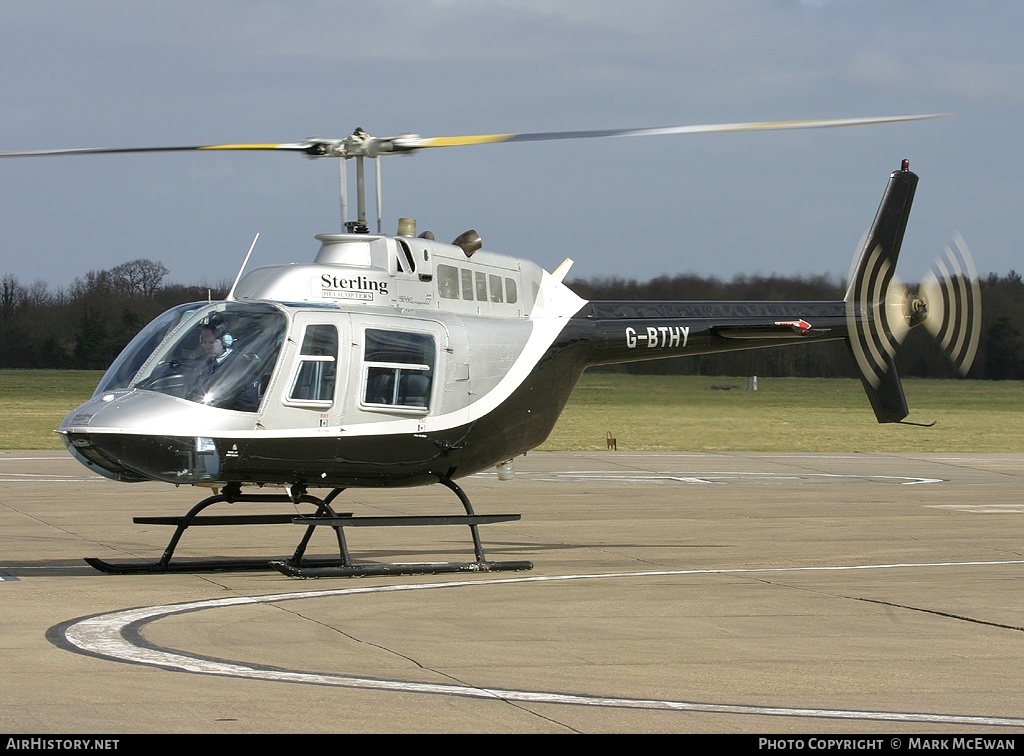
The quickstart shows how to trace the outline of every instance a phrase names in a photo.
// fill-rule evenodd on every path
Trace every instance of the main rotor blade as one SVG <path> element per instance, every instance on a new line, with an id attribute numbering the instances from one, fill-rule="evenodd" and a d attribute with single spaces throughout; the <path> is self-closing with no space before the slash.
<path id="1" fill-rule="evenodd" d="M 456 136 L 422 137 L 416 134 L 401 134 L 397 136 L 376 138 L 359 128 L 350 136 L 340 139 L 310 138 L 298 143 L 233 143 L 185 146 L 120 148 L 82 148 L 15 151 L 0 151 L 0 158 L 31 157 L 94 154 L 116 154 L 203 151 L 277 151 L 300 152 L 309 157 L 372 158 L 391 153 L 407 153 L 422 149 L 485 144 L 613 137 L 626 137 L 725 132 L 782 130 L 857 126 L 945 118 L 950 114 L 926 114 L 921 115 L 815 120 L 770 121 L 643 128 L 523 133 L 504 133 Z"/>
<path id="2" fill-rule="evenodd" d="M 947 117 L 951 114 L 925 114 L 919 115 L 838 119 L 771 121 L 677 126 L 652 128 L 612 129 L 598 130 L 526 133 L 511 133 L 434 137 L 419 137 L 414 135 L 393 138 L 396 151 L 442 147 L 500 143 L 614 137 L 652 136 L 701 133 L 782 130 L 855 126 L 934 119 Z"/>
<path id="3" fill-rule="evenodd" d="M 303 143 L 278 143 L 226 144 L 187 146 L 120 148 L 82 148 L 12 151 L 0 151 L 0 158 L 17 157 L 28 157 L 91 154 L 108 154 L 199 151 L 230 150 L 275 150 L 307 152 L 316 145 L 311 142 Z"/>

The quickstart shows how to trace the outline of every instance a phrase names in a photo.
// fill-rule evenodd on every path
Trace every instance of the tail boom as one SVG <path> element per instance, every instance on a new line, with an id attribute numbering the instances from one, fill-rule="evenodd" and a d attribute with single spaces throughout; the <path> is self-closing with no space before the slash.
<path id="1" fill-rule="evenodd" d="M 894 274 L 919 178 L 904 160 L 901 169 L 891 174 L 865 242 L 853 264 L 845 297 L 840 301 L 588 301 L 572 316 L 560 339 L 559 349 L 575 349 L 585 367 L 590 366 L 725 352 L 801 343 L 844 340 L 852 355 L 876 419 L 881 423 L 901 422 L 910 414 L 895 363 L 896 353 L 911 328 L 923 323 L 943 345 L 962 374 L 966 374 L 977 350 L 981 303 L 974 268 L 965 244 L 959 241 L 918 295 L 913 297 Z"/>

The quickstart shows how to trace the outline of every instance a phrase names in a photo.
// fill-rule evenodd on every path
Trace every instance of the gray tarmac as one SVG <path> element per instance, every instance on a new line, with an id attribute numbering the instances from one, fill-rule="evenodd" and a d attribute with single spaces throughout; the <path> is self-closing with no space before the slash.
<path id="1" fill-rule="evenodd" d="M 484 474 L 460 481 L 480 514 L 519 512 L 521 521 L 480 526 L 489 559 L 531 560 L 533 571 L 299 580 L 270 571 L 120 576 L 94 572 L 81 558 L 158 560 L 172 531 L 168 527 L 132 524 L 133 515 L 181 515 L 206 492 L 157 484 L 120 485 L 93 475 L 62 452 L 0 451 L 1 733 L 885 733 L 1024 734 L 1024 454 L 533 453 L 517 460 L 515 481 Z M 471 559 L 467 527 L 350 529 L 348 542 L 356 559 L 387 562 Z M 194 528 L 181 541 L 177 557 L 290 556 L 302 531 L 295 525 Z M 446 489 L 345 491 L 335 508 L 360 515 L 457 514 L 460 505 Z M 234 504 L 219 512 L 288 511 L 290 505 Z M 331 553 L 330 531 L 314 537 L 310 553 Z"/>

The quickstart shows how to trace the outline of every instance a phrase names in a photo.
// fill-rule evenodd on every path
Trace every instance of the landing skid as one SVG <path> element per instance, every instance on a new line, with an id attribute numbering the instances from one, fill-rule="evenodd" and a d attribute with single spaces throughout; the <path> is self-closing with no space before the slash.
<path id="1" fill-rule="evenodd" d="M 438 481 L 454 492 L 466 511 L 466 515 L 359 517 L 334 511 L 331 504 L 344 489 L 335 488 L 323 499 L 308 494 L 302 486 L 292 487 L 290 494 L 243 494 L 236 483 L 201 501 L 182 517 L 135 517 L 135 524 L 172 525 L 176 528 L 159 562 L 111 562 L 97 558 L 85 558 L 87 563 L 99 571 L 112 574 L 192 573 L 222 571 L 259 571 L 274 569 L 290 577 L 304 578 L 428 574 L 530 570 L 534 565 L 528 561 L 487 561 L 478 532 L 478 525 L 519 520 L 519 514 L 476 515 L 468 498 L 459 486 L 446 477 Z M 476 560 L 472 562 L 380 563 L 353 563 L 343 530 L 348 527 L 389 527 L 464 525 L 470 528 Z M 230 525 L 256 525 L 260 524 L 296 524 L 305 526 L 306 530 L 292 556 L 285 560 L 270 558 L 199 560 L 173 560 L 173 554 L 183 534 L 189 527 Z M 269 503 L 278 502 L 303 503 L 316 506 L 315 514 L 308 516 L 285 514 L 199 516 L 202 511 L 215 504 L 243 501 Z M 339 558 L 305 558 L 305 551 L 316 527 L 330 527 L 336 532 Z"/>

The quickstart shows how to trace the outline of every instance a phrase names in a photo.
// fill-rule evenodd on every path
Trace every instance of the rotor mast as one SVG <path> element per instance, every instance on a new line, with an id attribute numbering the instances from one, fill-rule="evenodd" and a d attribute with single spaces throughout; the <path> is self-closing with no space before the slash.
<path id="1" fill-rule="evenodd" d="M 341 203 L 341 219 L 343 227 L 349 233 L 368 233 L 365 158 L 374 159 L 375 171 L 375 193 L 377 217 L 377 233 L 382 233 L 382 177 L 379 154 L 394 151 L 390 140 L 381 140 L 373 138 L 361 128 L 357 128 L 350 136 L 341 142 L 323 146 L 327 149 L 323 152 L 309 152 L 310 157 L 337 157 L 342 158 L 339 165 L 339 179 Z M 346 162 L 350 157 L 356 160 L 356 191 L 357 217 L 353 222 L 348 219 L 347 175 Z M 317 140 L 309 140 L 312 145 L 317 144 Z"/>

